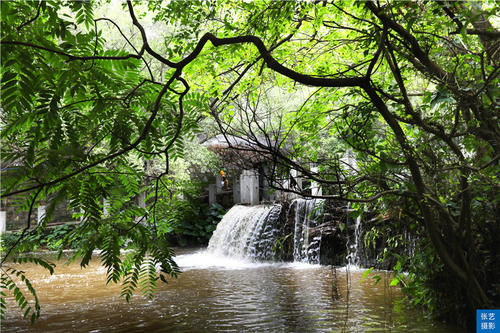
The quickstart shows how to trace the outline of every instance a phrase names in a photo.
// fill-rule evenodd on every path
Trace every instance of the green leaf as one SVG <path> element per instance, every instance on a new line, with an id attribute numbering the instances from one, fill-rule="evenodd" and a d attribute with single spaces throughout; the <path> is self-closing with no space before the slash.
<path id="1" fill-rule="evenodd" d="M 374 267 L 371 267 L 368 269 L 364 272 L 363 272 L 362 276 L 361 283 L 363 283 L 370 273 L 373 271 Z"/>
<path id="2" fill-rule="evenodd" d="M 391 286 L 395 286 L 399 284 L 399 279 L 397 276 L 393 278 L 389 285 Z"/>

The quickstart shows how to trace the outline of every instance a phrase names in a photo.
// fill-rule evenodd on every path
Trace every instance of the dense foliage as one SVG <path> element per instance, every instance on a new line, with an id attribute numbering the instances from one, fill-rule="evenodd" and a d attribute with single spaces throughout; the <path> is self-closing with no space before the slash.
<path id="1" fill-rule="evenodd" d="M 405 284 L 419 297 L 454 306 L 453 310 L 471 323 L 475 309 L 499 305 L 500 257 L 496 245 L 500 232 L 499 177 L 500 136 L 498 104 L 499 54 L 498 3 L 430 1 L 364 2 L 299 2 L 271 1 L 244 2 L 224 1 L 151 1 L 147 9 L 129 1 L 123 8 L 139 37 L 133 39 L 112 20 L 93 16 L 94 2 L 1 2 L 2 120 L 2 164 L 10 166 L 8 177 L 2 177 L 2 198 L 16 201 L 29 212 L 41 202 L 48 202 L 47 223 L 53 206 L 65 198 L 84 220 L 66 237 L 83 237 L 78 253 L 84 267 L 95 249 L 102 249 L 109 281 L 123 281 L 126 298 L 141 280 L 141 288 L 150 295 L 157 279 L 153 266 L 160 263 L 163 273 L 175 275 L 178 270 L 162 238 L 177 207 L 165 198 L 174 199 L 174 180 L 171 176 L 171 161 L 182 156 L 184 142 L 194 136 L 202 119 L 212 117 L 222 133 L 240 136 L 253 142 L 259 153 L 272 157 L 271 185 L 280 189 L 279 177 L 293 168 L 302 176 L 324 184 L 324 197 L 347 200 L 379 212 L 420 235 L 421 242 L 408 268 L 413 280 Z M 164 25 L 162 43 L 150 44 L 147 32 L 133 8 L 149 13 Z M 122 50 L 108 44 L 102 32 L 103 24 L 117 30 L 123 38 Z M 140 163 L 161 156 L 165 168 L 155 175 Z M 142 193 L 146 193 L 146 208 L 132 200 Z M 123 261 L 118 254 L 123 245 L 132 251 Z M 3 287 L 11 287 L 10 282 L 2 278 Z M 109 214 L 103 216 L 104 204 Z"/>
<path id="2" fill-rule="evenodd" d="M 80 245 L 79 239 L 75 239 L 72 243 L 65 242 L 64 237 L 75 228 L 75 224 L 71 223 L 63 224 L 50 229 L 48 228 L 44 230 L 38 228 L 37 233 L 31 233 L 24 238 L 23 243 L 27 246 L 26 250 L 33 251 L 40 249 L 46 249 L 52 251 L 57 251 L 66 249 L 78 249 Z M 10 233 L 1 234 L 1 251 L 4 252 L 10 249 L 17 241 L 21 235 L 21 232 L 14 232 Z M 16 246 L 22 246 L 21 244 Z"/>

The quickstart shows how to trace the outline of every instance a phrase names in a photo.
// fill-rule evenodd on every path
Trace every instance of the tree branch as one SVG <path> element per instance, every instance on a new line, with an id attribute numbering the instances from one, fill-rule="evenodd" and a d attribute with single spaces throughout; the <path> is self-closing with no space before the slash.
<path id="1" fill-rule="evenodd" d="M 29 20 L 20 25 L 16 28 L 18 32 L 24 27 L 29 24 L 35 21 L 39 16 L 41 12 L 41 7 L 44 0 L 39 0 L 39 3 L 37 9 L 36 15 Z"/>

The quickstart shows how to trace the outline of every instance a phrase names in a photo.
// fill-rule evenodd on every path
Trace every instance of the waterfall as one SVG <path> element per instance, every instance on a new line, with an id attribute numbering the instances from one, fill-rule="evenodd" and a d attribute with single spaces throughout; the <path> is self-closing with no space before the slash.
<path id="1" fill-rule="evenodd" d="M 312 199 L 295 199 L 290 206 L 289 214 L 294 211 L 294 242 L 293 257 L 295 262 L 306 262 L 315 264 L 319 264 L 321 239 L 321 231 L 318 227 L 321 222 L 320 216 L 322 215 L 324 200 Z"/>
<path id="2" fill-rule="evenodd" d="M 275 247 L 279 241 L 287 238 L 282 224 L 287 222 L 280 218 L 282 211 L 282 205 L 262 205 L 250 206 L 236 205 L 227 212 L 217 226 L 209 242 L 208 249 L 211 253 L 240 258 L 248 258 L 260 260 L 272 260 L 276 258 Z M 290 225 L 292 229 L 286 232 L 292 232 L 294 237 L 290 239 L 290 251 L 293 244 L 293 253 L 289 252 L 295 262 L 300 262 L 316 264 L 320 264 L 321 226 L 324 200 L 312 199 L 296 199 L 292 201 L 286 216 L 286 220 Z"/>
<path id="3" fill-rule="evenodd" d="M 360 247 L 361 223 L 361 214 L 356 218 L 355 222 L 354 231 L 354 241 L 349 245 L 348 250 L 347 261 L 349 266 L 356 266 L 356 267 L 360 265 L 360 250 L 359 252 Z"/>
<path id="4" fill-rule="evenodd" d="M 217 226 L 209 242 L 208 251 L 213 253 L 242 258 L 251 258 L 265 260 L 269 260 L 273 259 L 272 247 L 277 237 L 277 232 L 276 223 L 279 219 L 281 212 L 281 205 L 265 205 L 249 206 L 235 205 L 224 216 Z"/>

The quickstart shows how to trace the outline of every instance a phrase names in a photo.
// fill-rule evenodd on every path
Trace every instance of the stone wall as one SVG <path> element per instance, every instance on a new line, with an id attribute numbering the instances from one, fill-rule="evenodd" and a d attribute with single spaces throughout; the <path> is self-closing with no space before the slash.
<path id="1" fill-rule="evenodd" d="M 5 216 L 6 228 L 7 231 L 16 230 L 22 229 L 26 227 L 28 219 L 28 212 L 17 205 L 13 200 L 5 199 L 2 201 L 1 210 L 5 212 Z M 56 206 L 54 213 L 50 222 L 52 223 L 56 223 L 71 222 L 75 220 L 72 217 L 72 212 L 68 208 L 67 203 L 64 201 Z M 31 216 L 31 227 L 36 226 L 38 219 L 38 214 L 39 212 L 38 207 L 34 207 Z"/>

